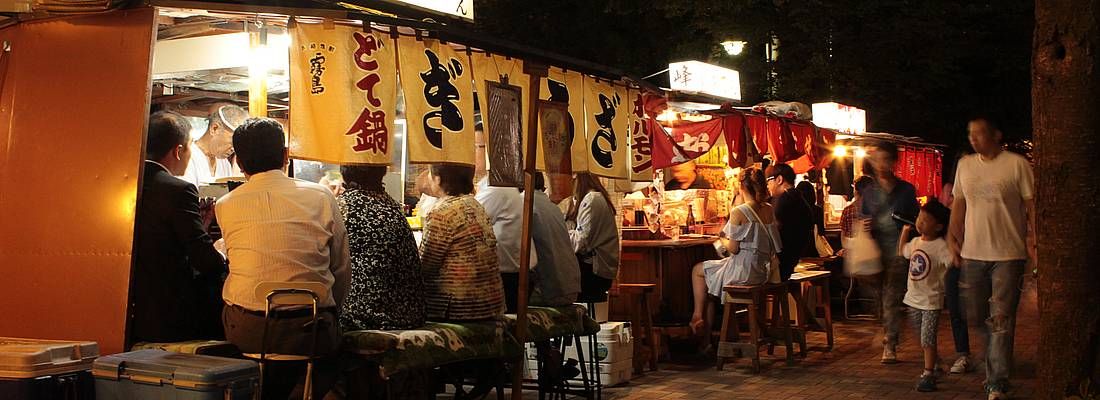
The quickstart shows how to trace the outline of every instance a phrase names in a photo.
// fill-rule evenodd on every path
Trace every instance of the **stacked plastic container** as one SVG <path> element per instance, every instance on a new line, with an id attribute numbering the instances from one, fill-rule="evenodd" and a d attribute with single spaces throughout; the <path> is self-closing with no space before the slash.
<path id="1" fill-rule="evenodd" d="M 94 363 L 93 372 L 96 380 L 95 389 L 98 400 L 155 399 L 198 400 L 251 400 L 258 388 L 259 378 L 258 364 L 252 361 L 219 357 L 168 352 L 160 350 L 141 350 L 98 358 Z"/>
<path id="2" fill-rule="evenodd" d="M 8 338 L 0 338 L 0 398 L 16 400 L 51 400 L 55 399 L 76 400 L 95 399 L 94 381 L 90 371 L 93 361 L 98 355 L 98 345 L 94 342 L 85 342 Z"/>

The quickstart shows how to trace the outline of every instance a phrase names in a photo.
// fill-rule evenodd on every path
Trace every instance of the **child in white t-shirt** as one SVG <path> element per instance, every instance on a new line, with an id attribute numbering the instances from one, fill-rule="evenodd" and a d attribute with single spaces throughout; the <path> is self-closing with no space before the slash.
<path id="1" fill-rule="evenodd" d="M 944 279 L 947 268 L 951 268 L 952 254 L 944 237 L 950 220 L 950 211 L 939 202 L 933 200 L 922 207 L 916 222 L 916 230 L 920 236 L 908 241 L 913 232 L 912 226 L 907 225 L 903 228 L 899 242 L 899 253 L 909 260 L 909 275 L 907 292 L 904 298 L 904 303 L 911 308 L 911 316 L 914 325 L 917 329 L 924 355 L 924 370 L 916 389 L 921 392 L 936 391 L 936 365 L 938 361 L 937 346 L 938 319 L 944 304 Z"/>

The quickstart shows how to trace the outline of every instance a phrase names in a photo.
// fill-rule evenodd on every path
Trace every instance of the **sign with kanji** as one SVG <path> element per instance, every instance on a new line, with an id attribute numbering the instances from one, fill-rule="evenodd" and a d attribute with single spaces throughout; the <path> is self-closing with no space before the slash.
<path id="1" fill-rule="evenodd" d="M 356 27 L 335 25 L 327 28 L 320 24 L 297 23 L 290 31 L 292 40 L 290 52 L 290 108 L 290 154 L 295 158 L 345 164 L 387 165 L 391 163 L 397 96 L 395 43 L 388 34 Z"/>
<path id="2" fill-rule="evenodd" d="M 567 121 L 565 126 L 571 146 L 571 161 L 572 173 L 588 172 L 588 150 L 585 131 L 584 108 L 585 91 L 584 90 L 585 80 L 581 74 L 577 72 L 551 68 L 547 78 L 541 79 L 540 99 L 560 103 L 567 104 Z M 537 161 L 537 165 L 543 170 L 548 170 L 545 160 Z M 545 154 L 545 148 L 539 152 Z M 540 128 L 540 134 L 544 130 Z M 544 143 L 540 140 L 540 145 Z"/>
<path id="3" fill-rule="evenodd" d="M 585 77 L 585 122 L 587 137 L 585 148 L 588 154 L 588 171 L 599 176 L 621 179 L 630 179 L 630 137 L 628 120 L 632 110 L 625 88 Z"/>
<path id="4" fill-rule="evenodd" d="M 475 157 L 473 73 L 466 53 L 457 51 L 449 44 L 443 44 L 433 39 L 419 40 L 413 37 L 401 37 L 397 40 L 401 82 L 406 109 L 409 161 L 413 163 L 447 163 L 473 165 Z"/>
<path id="5" fill-rule="evenodd" d="M 631 89 L 627 91 L 631 112 L 629 116 L 630 148 L 631 157 L 630 162 L 631 167 L 630 176 L 631 180 L 637 182 L 645 182 L 653 180 L 652 155 L 652 143 L 650 139 L 650 133 L 646 129 L 643 92 L 636 89 Z"/>

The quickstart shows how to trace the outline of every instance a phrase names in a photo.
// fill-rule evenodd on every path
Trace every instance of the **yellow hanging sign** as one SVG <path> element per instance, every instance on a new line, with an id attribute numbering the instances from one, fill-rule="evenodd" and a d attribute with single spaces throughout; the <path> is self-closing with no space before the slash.
<path id="1" fill-rule="evenodd" d="M 389 165 L 391 160 L 397 97 L 395 46 L 392 38 L 382 32 L 346 26 L 325 27 L 321 24 L 298 23 L 291 29 L 290 78 L 290 153 L 292 157 L 341 164 Z"/>
<path id="2" fill-rule="evenodd" d="M 585 77 L 585 120 L 587 139 L 585 146 L 588 156 L 588 170 L 593 174 L 609 178 L 630 179 L 630 136 L 628 128 L 628 115 L 631 111 L 625 88 Z"/>
<path id="3" fill-rule="evenodd" d="M 412 37 L 402 37 L 397 40 L 401 85 L 405 98 L 409 162 L 415 163 L 445 163 L 474 165 L 475 154 L 473 74 L 467 53 L 457 51 L 449 44 L 443 44 L 433 39 L 418 40 Z"/>
<path id="4" fill-rule="evenodd" d="M 503 83 L 520 88 L 521 96 L 520 116 L 522 122 L 520 126 L 524 138 L 528 137 L 527 133 L 529 116 L 531 110 L 529 102 L 529 92 L 530 80 L 529 75 L 524 73 L 522 60 L 484 53 L 475 53 L 470 56 L 473 66 L 474 76 L 482 118 L 487 133 L 491 131 L 492 118 L 488 118 L 487 112 L 489 104 L 486 95 L 488 91 L 486 82 L 494 82 Z M 537 161 L 539 166 L 543 165 L 543 160 L 540 141 Z M 487 140 L 491 140 L 490 135 L 486 135 Z M 486 143 L 491 148 L 493 143 Z"/>
<path id="5" fill-rule="evenodd" d="M 572 167 L 572 173 L 588 172 L 588 153 L 586 142 L 584 115 L 585 80 L 579 72 L 551 68 L 547 78 L 541 79 L 540 99 L 568 104 L 568 117 L 567 129 L 571 139 Z M 545 161 L 540 157 L 540 168 L 545 169 Z M 544 152 L 540 149 L 540 156 Z M 540 138 L 540 147 L 543 138 Z M 542 130 L 540 126 L 540 135 Z"/>

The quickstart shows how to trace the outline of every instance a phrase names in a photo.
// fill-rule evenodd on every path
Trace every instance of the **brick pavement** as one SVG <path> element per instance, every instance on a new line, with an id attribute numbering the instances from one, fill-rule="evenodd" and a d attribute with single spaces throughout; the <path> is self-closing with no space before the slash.
<path id="1" fill-rule="evenodd" d="M 661 371 L 646 373 L 624 386 L 605 390 L 605 399 L 786 399 L 791 400 L 860 399 L 986 399 L 982 386 L 984 376 L 983 364 L 978 364 L 976 371 L 965 375 L 949 375 L 940 380 L 939 392 L 919 394 L 914 388 L 922 367 L 919 344 L 913 342 L 912 328 L 905 328 L 898 356 L 902 363 L 894 365 L 879 364 L 881 332 L 875 322 L 841 321 L 836 324 L 836 347 L 832 353 L 811 352 L 793 366 L 786 366 L 782 359 L 783 349 L 778 347 L 774 357 L 761 353 L 762 373 L 753 376 L 746 368 L 747 362 L 739 360 L 727 366 L 725 371 L 716 371 L 712 363 L 700 364 L 661 363 Z M 1036 386 L 1035 374 L 1038 334 L 1037 299 L 1033 281 L 1028 280 L 1018 313 L 1013 398 L 1030 398 Z M 941 318 L 939 341 L 940 355 L 948 362 L 953 361 L 954 353 L 949 321 L 946 314 Z M 984 353 L 984 338 L 972 327 L 971 336 L 972 353 L 980 359 Z M 814 340 L 825 341 L 822 334 L 810 334 L 811 346 Z"/>

